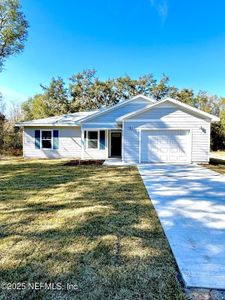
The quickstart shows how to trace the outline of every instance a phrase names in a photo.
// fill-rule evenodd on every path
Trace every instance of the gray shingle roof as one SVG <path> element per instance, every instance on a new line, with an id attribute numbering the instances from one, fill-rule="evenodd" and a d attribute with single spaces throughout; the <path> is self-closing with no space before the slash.
<path id="1" fill-rule="evenodd" d="M 71 125 L 71 126 L 75 125 L 79 125 L 78 123 L 80 120 L 97 112 L 97 110 L 93 111 L 90 111 L 73 113 L 57 116 L 40 119 L 33 120 L 29 121 L 21 122 L 17 123 L 16 126 L 22 126 L 20 127 L 27 126 L 67 126 Z"/>

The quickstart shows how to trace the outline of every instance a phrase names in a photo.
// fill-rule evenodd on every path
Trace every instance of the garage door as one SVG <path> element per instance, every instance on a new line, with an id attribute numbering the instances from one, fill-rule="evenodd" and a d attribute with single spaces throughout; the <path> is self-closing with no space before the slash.
<path id="1" fill-rule="evenodd" d="M 185 163 L 189 162 L 189 130 L 143 130 L 141 133 L 141 162 L 155 162 L 176 163 Z"/>

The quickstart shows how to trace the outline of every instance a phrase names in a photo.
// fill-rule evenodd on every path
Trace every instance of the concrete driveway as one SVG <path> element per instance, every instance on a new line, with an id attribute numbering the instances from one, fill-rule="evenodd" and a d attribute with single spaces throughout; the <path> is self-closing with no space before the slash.
<path id="1" fill-rule="evenodd" d="M 185 283 L 187 287 L 200 287 L 216 289 L 225 289 L 225 176 L 199 166 L 193 165 L 165 165 L 146 164 L 138 166 L 141 176 L 159 217 Z"/>

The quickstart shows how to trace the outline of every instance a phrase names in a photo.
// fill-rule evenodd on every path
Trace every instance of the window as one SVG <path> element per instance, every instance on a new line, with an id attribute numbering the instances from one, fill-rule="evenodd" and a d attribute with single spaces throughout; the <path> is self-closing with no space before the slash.
<path id="1" fill-rule="evenodd" d="M 88 131 L 88 139 L 87 144 L 88 142 L 88 148 L 91 149 L 97 149 L 98 147 L 98 131 Z"/>
<path id="2" fill-rule="evenodd" d="M 100 131 L 100 150 L 104 150 L 105 148 L 105 131 Z"/>
<path id="3" fill-rule="evenodd" d="M 42 131 L 41 140 L 41 148 L 44 149 L 52 149 L 52 131 L 50 130 L 44 130 L 46 131 Z"/>

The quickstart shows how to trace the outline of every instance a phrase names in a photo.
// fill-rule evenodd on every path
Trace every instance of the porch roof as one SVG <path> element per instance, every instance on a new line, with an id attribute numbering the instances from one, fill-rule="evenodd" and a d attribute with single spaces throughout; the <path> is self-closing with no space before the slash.
<path id="1" fill-rule="evenodd" d="M 94 124 L 90 123 L 84 123 L 82 126 L 83 129 L 121 129 L 121 125 L 120 127 L 117 123 L 92 123 Z"/>

